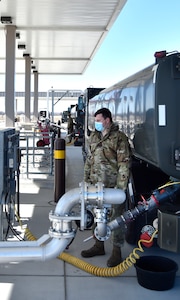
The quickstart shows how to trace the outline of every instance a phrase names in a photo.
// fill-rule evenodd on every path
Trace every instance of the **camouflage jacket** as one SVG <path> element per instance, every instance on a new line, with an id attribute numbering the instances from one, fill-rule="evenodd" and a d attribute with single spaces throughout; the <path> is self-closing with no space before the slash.
<path id="1" fill-rule="evenodd" d="M 89 140 L 89 154 L 86 160 L 84 171 L 84 181 L 94 184 L 98 182 L 103 182 L 106 187 L 116 187 L 125 190 L 127 186 L 129 176 L 130 158 L 130 150 L 128 141 L 126 136 L 123 132 L 119 131 L 119 126 L 114 123 L 113 122 L 108 132 L 105 136 L 102 136 L 102 133 L 95 130 L 91 134 Z"/>
<path id="2" fill-rule="evenodd" d="M 68 133 L 72 133 L 73 131 L 73 119 L 70 117 L 69 116 L 67 125 Z"/>

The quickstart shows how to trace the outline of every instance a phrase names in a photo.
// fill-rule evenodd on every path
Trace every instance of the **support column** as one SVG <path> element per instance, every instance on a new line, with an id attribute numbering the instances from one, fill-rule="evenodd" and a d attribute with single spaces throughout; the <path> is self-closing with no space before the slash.
<path id="1" fill-rule="evenodd" d="M 6 28 L 6 64 L 5 85 L 5 126 L 8 127 L 14 127 L 14 123 L 15 115 L 14 117 L 15 97 L 15 48 L 16 30 L 16 26 L 11 25 L 7 25 Z"/>
<path id="2" fill-rule="evenodd" d="M 66 149 L 65 140 L 60 138 L 58 138 L 55 140 L 54 147 L 54 189 L 54 201 L 56 202 L 60 201 L 59 200 L 65 192 L 65 178 L 66 180 L 65 171 L 65 156 L 66 152 L 65 151 Z"/>
<path id="3" fill-rule="evenodd" d="M 33 71 L 34 77 L 34 114 L 33 112 L 34 119 L 36 119 L 37 121 L 38 117 L 38 73 L 37 71 Z"/>
<path id="4" fill-rule="evenodd" d="M 30 121 L 30 116 L 31 112 L 30 112 L 31 94 L 31 88 L 30 90 L 31 84 L 31 59 L 29 54 L 25 54 L 23 55 L 25 58 L 25 123 L 29 123 L 31 120 Z"/>
<path id="5" fill-rule="evenodd" d="M 52 117 L 51 117 L 53 124 L 54 122 L 54 90 L 53 89 L 51 90 L 52 96 Z"/>

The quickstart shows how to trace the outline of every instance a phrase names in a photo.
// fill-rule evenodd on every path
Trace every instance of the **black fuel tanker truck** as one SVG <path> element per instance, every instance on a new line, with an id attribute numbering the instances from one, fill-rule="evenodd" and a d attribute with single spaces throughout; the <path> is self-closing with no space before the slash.
<path id="1" fill-rule="evenodd" d="M 120 130 L 124 132 L 127 136 L 132 150 L 131 187 L 129 192 L 128 209 L 135 207 L 142 199 L 146 199 L 153 196 L 156 201 L 166 194 L 166 199 L 160 207 L 161 209 L 160 214 L 162 230 L 159 243 L 166 249 L 171 250 L 176 252 L 180 252 L 180 181 L 180 53 L 176 52 L 167 53 L 166 51 L 155 52 L 155 64 L 148 67 L 108 88 L 97 90 L 89 87 L 85 92 L 84 97 L 85 114 L 84 135 L 83 152 L 84 160 L 88 149 L 88 138 L 92 130 L 94 130 L 94 113 L 100 108 L 104 107 L 109 108 L 112 113 L 113 121 L 118 123 Z M 127 232 L 127 241 L 133 244 L 138 237 L 143 225 L 151 224 L 157 215 L 157 210 L 151 212 L 138 217 L 134 222 L 129 224 L 129 229 Z M 176 237 L 172 242 L 168 244 L 168 230 L 171 238 L 173 231 Z M 169 230 L 167 224 L 171 218 L 172 228 Z M 90 93 L 94 97 L 89 97 Z M 159 189 L 162 185 L 163 189 Z"/>

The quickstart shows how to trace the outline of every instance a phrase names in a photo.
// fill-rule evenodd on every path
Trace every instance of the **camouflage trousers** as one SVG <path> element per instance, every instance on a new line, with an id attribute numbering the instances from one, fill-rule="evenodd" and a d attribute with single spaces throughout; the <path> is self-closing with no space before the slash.
<path id="1" fill-rule="evenodd" d="M 125 236 L 125 230 L 124 226 L 122 227 L 120 227 L 112 231 L 111 236 L 111 241 L 114 245 L 119 247 L 123 245 L 124 244 Z M 125 205 L 124 203 L 122 204 L 118 204 L 112 205 L 112 213 L 111 220 L 113 220 L 120 216 L 124 213 L 125 209 Z"/>

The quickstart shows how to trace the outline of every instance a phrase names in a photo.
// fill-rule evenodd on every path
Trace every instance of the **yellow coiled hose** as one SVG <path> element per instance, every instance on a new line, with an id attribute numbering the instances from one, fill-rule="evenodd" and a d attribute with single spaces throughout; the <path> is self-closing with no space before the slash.
<path id="1" fill-rule="evenodd" d="M 142 239 L 138 241 L 138 247 L 134 248 L 132 252 L 125 260 L 118 265 L 114 267 L 100 267 L 92 265 L 78 258 L 67 253 L 63 252 L 58 256 L 58 258 L 90 274 L 101 277 L 113 277 L 118 276 L 122 274 L 129 269 L 132 265 L 136 263 L 136 260 L 140 258 L 140 255 L 136 253 L 139 252 L 143 253 L 144 251 L 141 244 L 144 242 L 145 243 L 151 243 L 158 231 L 156 230 L 153 234 L 150 240 L 144 240 Z M 32 241 L 37 240 L 36 238 L 27 227 L 25 230 L 25 235 L 28 240 Z M 17 218 L 20 224 L 20 225 L 22 229 L 22 223 L 19 217 L 17 215 Z"/>
<path id="2" fill-rule="evenodd" d="M 32 234 L 28 227 L 25 229 L 25 237 L 30 241 L 36 241 L 37 240 L 35 236 Z"/>
<path id="3" fill-rule="evenodd" d="M 57 257 L 77 267 L 80 269 L 96 276 L 103 277 L 113 277 L 121 275 L 123 273 L 129 269 L 132 265 L 136 263 L 136 260 L 140 258 L 139 254 L 137 254 L 137 251 L 142 252 L 140 253 L 144 252 L 144 250 L 141 245 L 141 243 L 151 243 L 157 233 L 157 230 L 156 230 L 149 241 L 146 240 L 142 240 L 142 239 L 138 241 L 138 247 L 133 249 L 132 253 L 122 262 L 118 265 L 114 267 L 100 267 L 92 265 L 82 260 L 67 253 L 63 252 Z"/>

